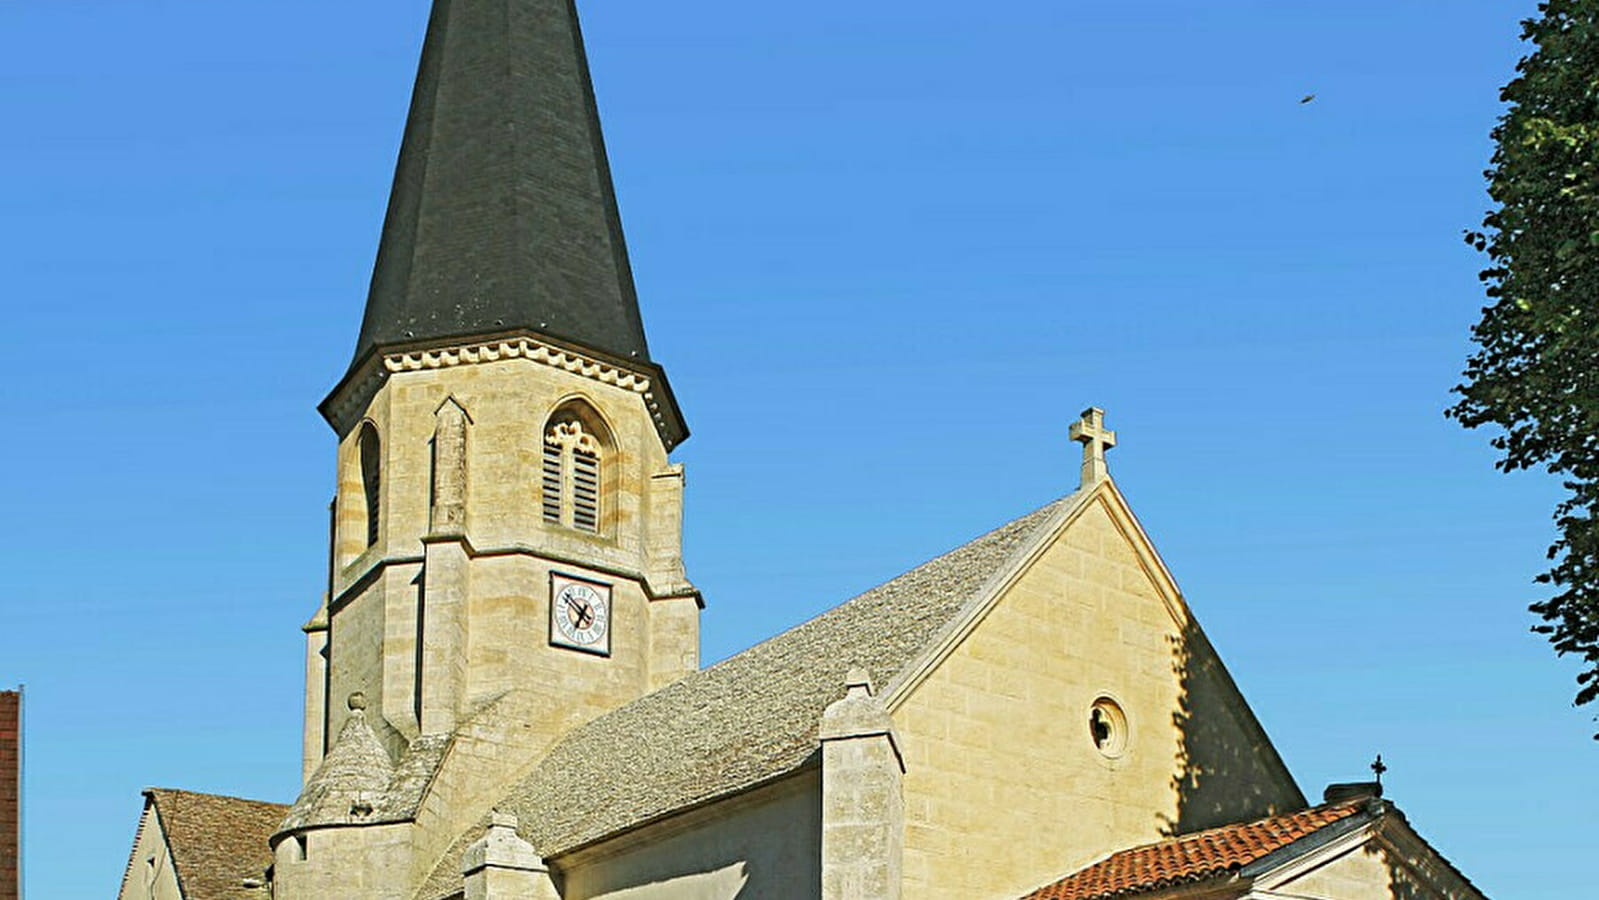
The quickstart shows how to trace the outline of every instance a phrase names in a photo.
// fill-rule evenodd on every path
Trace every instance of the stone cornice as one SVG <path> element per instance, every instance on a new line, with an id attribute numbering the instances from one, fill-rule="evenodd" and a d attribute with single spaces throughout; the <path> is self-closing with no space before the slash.
<path id="1" fill-rule="evenodd" d="M 374 394 L 391 375 L 409 372 L 443 369 L 515 359 L 525 359 L 640 395 L 668 452 L 687 438 L 687 430 L 662 371 L 651 364 L 626 364 L 555 342 L 541 336 L 526 333 L 460 342 L 445 346 L 394 348 L 371 354 L 357 364 L 318 409 L 341 436 L 353 429 Z"/>
<path id="2" fill-rule="evenodd" d="M 468 558 L 475 559 L 513 556 L 541 559 L 557 565 L 574 567 L 639 584 L 649 602 L 692 599 L 702 610 L 705 605 L 703 597 L 698 590 L 690 585 L 675 585 L 658 594 L 645 571 L 524 544 L 513 544 L 495 547 L 477 548 L 462 536 L 431 536 L 423 539 L 423 544 L 460 541 L 466 546 Z M 400 554 L 372 558 L 338 590 L 325 608 L 323 615 L 329 615 L 342 609 L 352 597 L 359 593 L 391 567 L 424 564 L 426 557 L 420 554 Z M 361 564 L 359 558 L 351 568 Z"/>

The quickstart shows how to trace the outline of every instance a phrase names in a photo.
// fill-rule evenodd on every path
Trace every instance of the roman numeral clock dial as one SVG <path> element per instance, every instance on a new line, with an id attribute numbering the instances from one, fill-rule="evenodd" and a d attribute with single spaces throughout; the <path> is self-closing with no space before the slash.
<path id="1" fill-rule="evenodd" d="M 550 641 L 552 645 L 606 656 L 610 655 L 611 585 L 551 573 L 550 611 L 551 617 Z"/>

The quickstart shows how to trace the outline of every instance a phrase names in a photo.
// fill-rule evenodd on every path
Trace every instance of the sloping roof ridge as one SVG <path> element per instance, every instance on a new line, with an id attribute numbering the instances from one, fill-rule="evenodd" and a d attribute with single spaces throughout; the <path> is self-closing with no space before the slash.
<path id="1" fill-rule="evenodd" d="M 1274 760 L 1301 804 L 1308 808 L 1310 804 L 1298 782 L 1221 655 L 1209 638 L 1208 634 L 1148 531 L 1114 478 L 1107 478 L 1105 495 L 1135 533 L 1130 537 L 1149 554 L 1148 562 L 1153 568 L 1152 573 L 1171 593 L 1166 605 L 1179 626 L 1191 632 L 1209 653 L 1226 690 L 1230 691 L 1238 702 L 1228 708 L 1240 716 L 1239 725 L 1255 734 L 1259 746 Z"/>
<path id="2" fill-rule="evenodd" d="M 826 609 L 714 664 L 680 679 L 674 685 L 705 675 L 737 661 L 746 656 L 791 639 L 793 635 L 820 621 L 840 615 L 853 606 L 869 601 L 876 594 L 915 577 L 931 567 L 1013 527 L 1030 518 L 1058 506 L 1064 500 L 1055 500 L 1048 504 L 1016 518 L 932 557 L 836 605 Z M 646 695 L 635 704 L 653 695 Z"/>
<path id="3" fill-rule="evenodd" d="M 1384 828 L 1397 826 L 1402 829 L 1407 836 L 1417 842 L 1434 855 L 1444 868 L 1471 889 L 1481 895 L 1486 896 L 1478 885 L 1446 855 L 1439 850 L 1416 827 L 1405 813 L 1391 800 L 1384 799 L 1376 801 L 1382 806 Z M 1394 838 L 1383 830 L 1379 830 L 1379 838 L 1392 844 Z"/>
<path id="4" fill-rule="evenodd" d="M 119 899 L 126 890 L 137 858 L 139 846 L 145 830 L 154 801 L 151 795 L 154 789 L 147 788 L 142 793 L 144 800 L 127 862 L 119 889 Z"/>
<path id="5" fill-rule="evenodd" d="M 916 578 L 929 570 L 990 539 L 1053 511 L 1079 497 L 1078 492 L 1051 502 L 976 536 L 850 598 L 701 670 L 694 672 L 605 714 L 574 730 L 555 745 L 559 746 L 586 729 L 622 715 L 643 704 L 655 702 L 672 691 L 689 689 L 694 683 L 708 680 L 762 655 L 784 647 L 808 630 L 846 615 L 882 593 Z M 1030 543 L 1010 553 L 1011 559 L 1033 549 Z M 1027 528 L 1029 534 L 1047 530 Z M 1002 565 L 1000 575 L 1010 567 Z M 844 687 L 840 681 L 840 696 Z"/>
<path id="6" fill-rule="evenodd" d="M 185 887 L 184 866 L 180 864 L 179 853 L 173 843 L 172 832 L 165 816 L 173 810 L 164 811 L 156 793 L 153 792 L 147 795 L 157 823 L 160 829 L 161 838 L 171 865 L 174 880 L 177 884 L 180 896 L 187 898 L 190 891 Z M 170 795 L 196 796 L 180 791 L 169 791 Z"/>
<path id="7" fill-rule="evenodd" d="M 784 647 L 808 630 L 846 615 L 852 610 L 869 602 L 881 593 L 912 580 L 938 565 L 992 538 L 1072 501 L 1080 495 L 1075 493 L 1037 508 L 926 560 L 842 602 L 791 626 L 778 633 L 603 715 L 580 727 L 558 742 L 557 746 L 584 729 L 626 712 L 676 689 L 686 689 L 696 682 L 711 678 L 761 655 Z M 1024 554 L 1033 548 L 1030 543 L 1010 553 L 1011 559 Z M 1003 576 L 1010 566 L 1001 566 L 997 576 Z M 1049 529 L 1029 529 L 1030 533 L 1040 533 Z M 982 598 L 974 595 L 974 600 L 967 603 L 968 607 Z M 841 697 L 843 688 L 842 681 L 839 686 Z"/>
<path id="8" fill-rule="evenodd" d="M 933 668 L 959 644 L 1003 591 L 1037 556 L 1100 492 L 1098 485 L 1083 487 L 989 534 L 996 532 L 1031 517 L 1044 517 L 1047 521 L 1030 530 L 1029 539 L 1012 551 L 1007 561 L 995 570 L 984 585 L 970 596 L 961 610 L 926 643 L 923 650 L 906 664 L 890 683 L 878 686 L 879 695 L 885 697 L 890 709 L 895 709 L 914 689 L 924 675 Z"/>
<path id="9" fill-rule="evenodd" d="M 1136 851 L 1164 845 L 1188 843 L 1202 843 L 1211 838 L 1248 829 L 1257 828 L 1300 820 L 1321 813 L 1340 812 L 1340 819 L 1359 812 L 1372 804 L 1371 798 L 1358 797 L 1345 800 L 1319 804 L 1298 810 L 1276 813 L 1244 821 L 1226 824 L 1174 836 L 1121 850 L 1107 856 Z"/>
<path id="10" fill-rule="evenodd" d="M 175 788 L 147 787 L 142 793 L 151 795 L 162 794 L 178 795 L 216 799 L 266 806 L 289 808 L 292 804 L 281 803 L 273 801 L 267 801 L 235 795 L 197 791 Z"/>

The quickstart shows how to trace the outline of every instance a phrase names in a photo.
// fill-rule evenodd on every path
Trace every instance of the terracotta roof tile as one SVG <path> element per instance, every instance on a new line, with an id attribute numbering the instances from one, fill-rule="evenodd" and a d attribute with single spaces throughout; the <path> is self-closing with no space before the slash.
<path id="1" fill-rule="evenodd" d="M 152 788 L 146 793 L 156 808 L 185 900 L 261 900 L 266 892 L 243 887 L 244 878 L 260 878 L 272 861 L 267 840 L 288 811 L 288 806 L 222 796 Z"/>
<path id="2" fill-rule="evenodd" d="M 1247 823 L 1225 826 L 1118 852 L 1063 879 L 1027 895 L 1022 900 L 1099 900 L 1227 875 L 1334 823 L 1350 818 L 1366 808 L 1366 800 L 1345 801 Z"/>

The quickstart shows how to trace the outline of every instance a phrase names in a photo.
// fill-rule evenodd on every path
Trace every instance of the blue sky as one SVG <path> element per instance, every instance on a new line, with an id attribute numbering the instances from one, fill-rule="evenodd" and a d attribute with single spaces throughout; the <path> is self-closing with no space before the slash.
<path id="1" fill-rule="evenodd" d="M 1123 440 L 1110 465 L 1305 792 L 1359 777 L 1379 750 L 1391 764 L 1390 792 L 1417 827 L 1494 897 L 1562 898 L 1591 889 L 1592 799 L 1599 795 L 1593 713 L 1570 707 L 1575 669 L 1527 631 L 1558 487 L 1545 474 L 1498 475 L 1486 440 L 1443 419 L 1482 298 L 1461 232 L 1481 219 L 1488 136 L 1531 2 L 1083 0 L 619 3 L 583 3 L 596 79 L 654 355 L 667 366 L 696 436 L 677 454 L 689 467 L 688 564 L 707 597 L 705 657 L 724 657 L 1074 487 L 1078 461 L 1065 429 L 1084 405 L 1104 405 Z M 30 897 L 105 896 L 115 889 L 147 784 L 287 800 L 297 791 L 301 633 L 321 591 L 333 435 L 313 412 L 352 350 L 426 12 L 425 0 L 13 1 L 0 5 L 0 271 L 5 535 L 0 573 L 0 683 L 28 683 L 27 863 Z"/>

